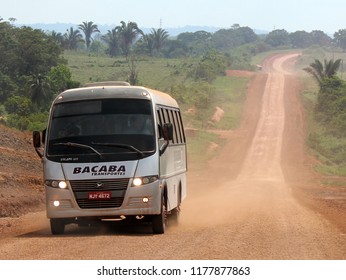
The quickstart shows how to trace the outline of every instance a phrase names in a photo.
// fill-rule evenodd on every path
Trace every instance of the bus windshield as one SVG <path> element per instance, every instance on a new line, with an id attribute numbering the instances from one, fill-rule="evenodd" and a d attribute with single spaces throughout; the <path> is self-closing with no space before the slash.
<path id="1" fill-rule="evenodd" d="M 86 162 L 97 158 L 98 161 L 121 160 L 131 160 L 151 155 L 155 152 L 155 133 L 153 117 L 153 110 L 150 100 L 142 99 L 102 99 L 98 100 L 79 101 L 60 103 L 55 105 L 52 110 L 52 117 L 47 140 L 48 147 L 47 152 L 47 157 L 52 160 L 57 161 L 63 161 Z"/>

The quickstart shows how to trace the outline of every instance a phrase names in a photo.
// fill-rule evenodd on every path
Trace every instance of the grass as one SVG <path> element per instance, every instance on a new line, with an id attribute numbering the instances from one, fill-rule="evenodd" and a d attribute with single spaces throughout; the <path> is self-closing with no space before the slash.
<path id="1" fill-rule="evenodd" d="M 219 154 L 220 149 L 219 148 L 223 143 L 221 139 L 219 138 L 217 134 L 204 130 L 187 130 L 187 146 L 189 163 L 194 167 L 192 168 L 199 170 L 204 168 L 209 160 L 215 156 Z"/>
<path id="2" fill-rule="evenodd" d="M 311 130 L 310 134 L 308 138 L 308 143 L 314 154 L 319 160 L 319 164 L 315 166 L 316 171 L 324 175 L 341 176 L 346 176 L 346 139 L 334 136 L 327 132 L 325 128 L 319 124 L 314 123 Z"/>
<path id="3" fill-rule="evenodd" d="M 188 133 L 188 151 L 189 159 L 193 166 L 198 169 L 202 169 L 211 158 L 218 155 L 224 143 L 223 140 L 212 130 L 227 130 L 236 129 L 240 122 L 242 109 L 246 94 L 247 84 L 249 82 L 249 78 L 224 76 L 218 78 L 213 84 L 215 91 L 212 101 L 208 107 L 198 114 L 205 117 L 201 120 L 200 118 L 198 121 L 203 123 L 200 129 Z M 210 122 L 215 111 L 216 106 L 220 107 L 225 112 L 219 122 Z M 197 123 L 196 119 L 191 121 L 191 115 L 184 114 L 189 124 L 190 123 Z"/>
<path id="4" fill-rule="evenodd" d="M 104 55 L 96 55 L 83 52 L 69 51 L 65 51 L 64 58 L 68 61 L 68 65 L 72 72 L 72 79 L 84 84 L 92 82 L 105 81 L 126 81 L 130 72 L 129 64 L 124 57 L 118 57 L 114 58 Z M 184 59 L 167 59 L 142 57 L 136 61 L 136 66 L 138 73 L 139 85 L 143 85 L 165 91 L 173 84 L 183 82 L 186 70 L 193 65 L 193 61 L 189 62 L 189 60 Z"/>
<path id="5" fill-rule="evenodd" d="M 191 104 L 181 104 L 181 106 L 185 127 L 192 128 L 193 133 L 188 133 L 187 137 L 189 162 L 194 166 L 200 167 L 214 155 L 218 152 L 217 148 L 211 153 L 200 152 L 207 151 L 212 143 L 216 143 L 215 147 L 219 147 L 223 144 L 216 133 L 206 131 L 206 129 L 235 129 L 238 125 L 240 121 L 242 106 L 245 97 L 247 84 L 250 78 L 221 76 L 217 78 L 212 85 L 212 97 L 209 106 L 203 109 L 199 108 L 195 115 L 187 113 L 192 106 Z M 127 80 L 129 72 L 129 66 L 125 58 L 114 58 L 104 55 L 98 55 L 88 54 L 84 52 L 66 51 L 63 56 L 67 61 L 72 73 L 72 79 L 84 84 L 91 82 L 110 80 Z M 137 65 L 139 84 L 151 88 L 160 90 L 169 93 L 170 88 L 174 85 L 186 83 L 186 79 L 187 74 L 192 68 L 195 62 L 195 58 L 170 59 L 142 57 L 138 58 Z M 210 122 L 215 110 L 216 105 L 224 110 L 224 114 L 220 122 Z"/>
<path id="6" fill-rule="evenodd" d="M 214 103 L 214 107 L 218 106 L 225 112 L 220 122 L 215 123 L 215 128 L 228 130 L 237 128 L 240 122 L 242 107 L 246 96 L 247 90 L 247 85 L 250 78 L 246 77 L 230 77 L 227 76 L 223 77 L 219 77 L 213 84 L 216 89 L 215 94 L 217 98 L 215 99 Z"/>
<path id="7" fill-rule="evenodd" d="M 183 104 L 182 108 L 185 112 L 186 123 L 190 126 L 200 129 L 212 129 L 231 130 L 237 128 L 240 121 L 243 103 L 245 99 L 247 87 L 250 78 L 246 77 L 241 77 L 219 76 L 213 83 L 211 97 L 207 108 L 198 108 L 194 114 L 187 114 L 186 112 L 191 108 L 191 104 Z M 224 112 L 220 121 L 212 121 L 213 116 L 217 107 L 221 108 Z"/>

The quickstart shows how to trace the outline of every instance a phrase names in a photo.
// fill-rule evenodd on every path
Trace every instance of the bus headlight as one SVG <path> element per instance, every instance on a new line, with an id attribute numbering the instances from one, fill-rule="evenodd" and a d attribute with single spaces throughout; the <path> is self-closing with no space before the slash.
<path id="1" fill-rule="evenodd" d="M 45 180 L 45 184 L 50 187 L 58 188 L 62 189 L 66 189 L 67 187 L 68 186 L 66 181 L 62 180 L 58 181 L 60 180 Z"/>
<path id="2" fill-rule="evenodd" d="M 140 186 L 155 182 L 156 181 L 158 180 L 158 176 L 147 176 L 145 177 L 137 177 L 133 179 L 133 181 L 132 185 L 137 187 Z"/>
<path id="3" fill-rule="evenodd" d="M 58 184 L 59 188 L 63 189 L 67 188 L 67 183 L 64 181 L 60 181 Z"/>
<path id="4" fill-rule="evenodd" d="M 134 178 L 133 183 L 134 186 L 141 186 L 143 183 L 142 178 Z"/>

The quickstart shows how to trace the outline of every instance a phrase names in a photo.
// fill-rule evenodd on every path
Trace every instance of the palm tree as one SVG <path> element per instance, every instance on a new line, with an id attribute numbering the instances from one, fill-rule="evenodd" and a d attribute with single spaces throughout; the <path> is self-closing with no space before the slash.
<path id="1" fill-rule="evenodd" d="M 323 65 L 320 60 L 316 59 L 315 59 L 313 63 L 310 64 L 310 67 L 304 68 L 303 70 L 310 74 L 315 78 L 318 83 L 320 87 L 325 79 L 335 76 L 341 65 L 342 60 L 338 59 L 335 61 L 332 59 L 328 61 L 325 58 L 324 63 Z"/>
<path id="2" fill-rule="evenodd" d="M 52 31 L 49 36 L 53 39 L 53 41 L 57 43 L 60 46 L 62 46 L 64 41 L 64 37 L 60 32 Z"/>
<path id="3" fill-rule="evenodd" d="M 85 36 L 85 40 L 87 49 L 89 49 L 92 39 L 92 34 L 98 32 L 100 32 L 96 24 L 95 24 L 91 21 L 87 22 L 83 22 L 82 24 L 78 25 L 80 30 L 82 30 Z"/>
<path id="4" fill-rule="evenodd" d="M 121 21 L 121 26 L 116 27 L 120 35 L 122 49 L 127 58 L 128 57 L 130 50 L 131 45 L 133 44 L 138 35 L 144 35 L 144 34 L 142 30 L 138 28 L 137 24 L 134 22 L 128 22 L 127 24 L 123 21 Z"/>
<path id="5" fill-rule="evenodd" d="M 32 103 L 39 107 L 44 106 L 48 99 L 49 92 L 50 88 L 49 84 L 46 81 L 46 77 L 40 74 L 36 74 L 38 75 L 33 75 L 33 81 L 31 85 L 30 84 L 31 92 L 31 97 Z"/>
<path id="6" fill-rule="evenodd" d="M 165 41 L 169 36 L 168 32 L 165 30 L 161 28 L 157 29 L 157 30 L 153 28 L 151 33 L 153 37 L 154 42 L 154 46 L 155 50 L 159 53 L 161 50 L 163 46 Z"/>
<path id="7" fill-rule="evenodd" d="M 74 30 L 73 27 L 70 27 L 70 28 L 64 36 L 65 38 L 65 42 L 66 46 L 65 46 L 67 49 L 76 50 L 78 46 L 78 42 L 79 43 L 84 41 L 82 37 L 82 35 L 79 30 Z"/>
<path id="8" fill-rule="evenodd" d="M 151 56 L 152 54 L 153 56 L 154 48 L 154 35 L 150 33 L 151 34 L 147 34 L 143 36 L 143 41 L 145 45 L 145 46 L 149 52 Z"/>
<path id="9" fill-rule="evenodd" d="M 115 28 L 111 30 L 108 30 L 107 34 L 102 36 L 101 39 L 108 45 L 108 49 L 107 51 L 110 56 L 116 56 L 118 52 L 119 48 L 119 42 L 120 36 L 117 28 Z"/>

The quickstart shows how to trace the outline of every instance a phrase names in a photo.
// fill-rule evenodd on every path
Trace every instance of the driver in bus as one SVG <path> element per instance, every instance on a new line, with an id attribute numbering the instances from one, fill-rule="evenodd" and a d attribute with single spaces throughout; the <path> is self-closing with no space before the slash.
<path id="1" fill-rule="evenodd" d="M 150 121 L 147 116 L 139 115 L 137 116 L 132 116 L 130 119 L 129 128 L 128 133 L 133 134 L 140 134 L 151 135 L 152 133 L 152 126 Z"/>
<path id="2" fill-rule="evenodd" d="M 71 126 L 66 129 L 63 129 L 65 130 L 59 132 L 59 137 L 71 137 L 80 135 L 80 130 L 78 126 L 74 125 Z"/>

